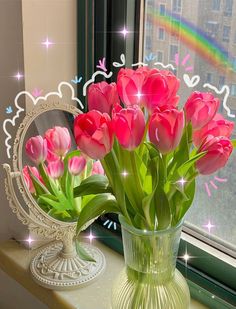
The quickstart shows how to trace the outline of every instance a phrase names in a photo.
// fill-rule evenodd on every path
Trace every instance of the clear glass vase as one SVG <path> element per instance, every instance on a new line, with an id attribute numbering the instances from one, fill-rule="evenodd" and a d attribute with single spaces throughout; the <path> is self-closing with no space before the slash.
<path id="1" fill-rule="evenodd" d="M 113 286 L 112 293 L 112 309 L 185 309 L 189 308 L 190 302 L 190 293 L 185 279 L 176 268 L 176 262 L 182 226 L 182 222 L 177 227 L 155 232 L 137 229 L 127 224 L 124 218 L 120 216 L 119 219 L 121 223 L 124 250 L 125 264 L 125 268 L 118 277 Z"/>

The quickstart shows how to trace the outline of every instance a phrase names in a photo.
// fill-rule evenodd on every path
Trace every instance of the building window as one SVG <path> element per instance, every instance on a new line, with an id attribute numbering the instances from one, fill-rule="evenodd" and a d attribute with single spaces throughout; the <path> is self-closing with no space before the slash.
<path id="1" fill-rule="evenodd" d="M 158 39 L 160 40 L 164 40 L 164 34 L 165 36 L 164 28 L 158 28 Z"/>
<path id="2" fill-rule="evenodd" d="M 230 26 L 223 26 L 223 36 L 222 40 L 225 42 L 229 42 L 230 36 L 230 30 L 231 30 Z"/>
<path id="3" fill-rule="evenodd" d="M 164 4 L 160 4 L 159 11 L 160 15 L 165 15 L 166 13 L 166 5 Z"/>
<path id="4" fill-rule="evenodd" d="M 146 22 L 145 26 L 145 30 L 149 32 L 151 32 L 153 28 L 153 24 L 152 23 L 148 21 L 149 22 Z"/>
<path id="5" fill-rule="evenodd" d="M 177 13 L 181 13 L 182 1 L 180 0 L 173 0 L 172 4 L 173 10 L 172 8 L 173 12 Z"/>
<path id="6" fill-rule="evenodd" d="M 233 4 L 233 0 L 225 0 L 224 13 L 225 16 L 232 16 L 232 10 Z"/>
<path id="7" fill-rule="evenodd" d="M 163 52 L 161 51 L 157 51 L 157 60 L 158 62 L 162 62 L 163 60 Z"/>
<path id="8" fill-rule="evenodd" d="M 231 87 L 231 96 L 232 96 L 236 97 L 236 84 L 232 84 Z"/>
<path id="9" fill-rule="evenodd" d="M 209 36 L 214 37 L 216 37 L 219 29 L 219 24 L 217 22 L 213 21 L 208 21 L 206 24 L 206 32 Z"/>
<path id="10" fill-rule="evenodd" d="M 225 76 L 219 76 L 219 88 L 221 89 L 225 84 Z"/>
<path id="11" fill-rule="evenodd" d="M 150 51 L 152 48 L 152 41 L 150 36 L 146 36 L 146 41 L 145 39 L 146 42 L 145 43 L 146 49 Z"/>
<path id="12" fill-rule="evenodd" d="M 221 0 L 212 0 L 212 10 L 217 11 L 221 10 L 220 9 Z"/>
<path id="13" fill-rule="evenodd" d="M 212 73 L 207 73 L 206 77 L 206 81 L 207 83 L 211 83 L 212 81 Z"/>
<path id="14" fill-rule="evenodd" d="M 176 45 L 170 45 L 170 58 L 169 56 L 171 62 L 175 61 L 175 56 L 178 52 L 178 46 Z"/>

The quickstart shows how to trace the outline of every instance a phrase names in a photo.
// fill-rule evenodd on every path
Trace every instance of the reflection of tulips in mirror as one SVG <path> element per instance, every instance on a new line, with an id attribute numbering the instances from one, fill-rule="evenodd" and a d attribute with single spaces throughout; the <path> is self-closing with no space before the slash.
<path id="1" fill-rule="evenodd" d="M 29 158 L 36 166 L 24 166 L 22 173 L 27 187 L 40 207 L 50 215 L 60 220 L 67 221 L 73 221 L 77 219 L 82 208 L 82 199 L 77 194 L 77 197 L 74 196 L 74 191 L 81 183 L 85 179 L 92 174 L 103 174 L 101 171 L 102 167 L 99 161 L 95 162 L 82 154 L 80 150 L 71 150 L 71 139 L 70 134 L 67 128 L 57 126 L 46 131 L 44 137 L 40 136 L 31 137 L 26 143 L 25 148 L 26 153 Z"/>

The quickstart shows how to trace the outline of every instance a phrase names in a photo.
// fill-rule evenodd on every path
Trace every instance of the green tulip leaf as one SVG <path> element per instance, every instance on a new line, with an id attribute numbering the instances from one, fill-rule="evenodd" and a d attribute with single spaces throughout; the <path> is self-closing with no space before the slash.
<path id="1" fill-rule="evenodd" d="M 84 225 L 90 221 L 90 220 L 94 219 L 99 216 L 106 213 L 113 212 L 117 213 L 120 212 L 118 205 L 115 198 L 112 194 L 106 193 L 102 193 L 104 194 L 99 194 L 92 198 L 88 203 L 84 205 L 79 216 L 79 218 L 77 224 L 77 234 L 79 234 Z"/>
<path id="2" fill-rule="evenodd" d="M 197 161 L 204 156 L 208 152 L 204 151 L 206 152 L 202 152 L 197 154 L 192 157 L 178 168 L 178 174 L 182 177 L 186 175 L 190 168 L 194 166 L 195 162 Z"/>
<path id="3" fill-rule="evenodd" d="M 232 139 L 231 142 L 234 148 L 236 148 L 236 139 Z"/>
<path id="4" fill-rule="evenodd" d="M 82 260 L 90 262 L 96 262 L 87 252 L 80 244 L 81 243 L 77 240 L 75 241 L 76 247 L 76 251 L 78 255 Z"/>
<path id="5" fill-rule="evenodd" d="M 82 181 L 80 185 L 74 188 L 74 197 L 84 196 L 93 194 L 108 193 L 112 193 L 112 189 L 109 185 L 109 183 L 107 177 L 103 175 L 97 174 L 93 175 L 92 175 Z"/>

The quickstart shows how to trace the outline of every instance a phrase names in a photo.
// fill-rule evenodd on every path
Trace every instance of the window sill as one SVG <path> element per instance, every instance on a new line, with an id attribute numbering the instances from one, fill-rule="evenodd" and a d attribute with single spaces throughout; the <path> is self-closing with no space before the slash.
<path id="1" fill-rule="evenodd" d="M 38 299 L 50 308 L 63 309 L 81 308 L 85 309 L 110 309 L 109 303 L 110 299 L 110 294 L 112 283 L 114 279 L 122 269 L 124 265 L 123 257 L 122 256 L 98 241 L 94 241 L 94 244 L 101 249 L 105 256 L 107 264 L 105 272 L 94 282 L 86 287 L 82 287 L 76 290 L 68 291 L 52 291 L 41 287 L 36 284 L 31 277 L 28 269 L 31 259 L 34 255 L 36 250 L 28 250 L 24 248 L 14 240 L 10 240 L 0 244 L 0 268 L 19 283 Z M 190 309 L 208 309 L 196 301 L 192 299 Z M 98 302 L 101 306 L 98 308 Z M 14 298 L 14 294 L 12 291 L 12 295 Z"/>

